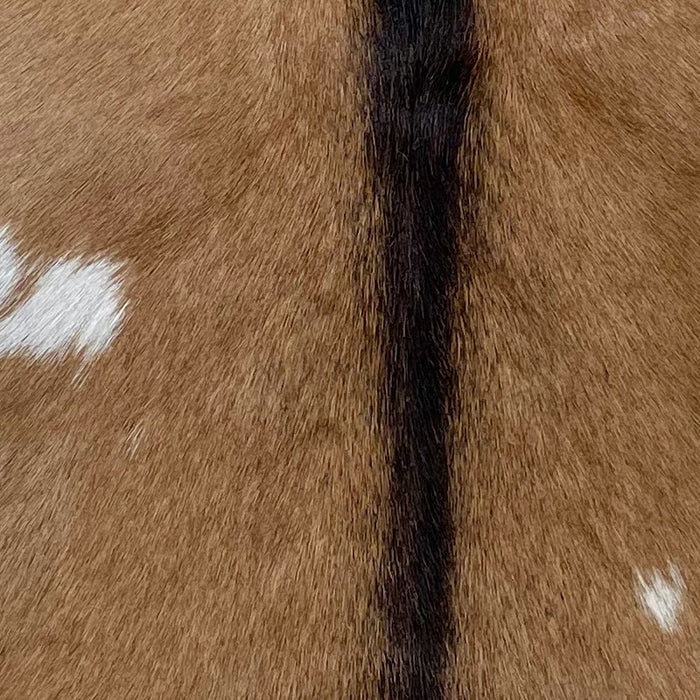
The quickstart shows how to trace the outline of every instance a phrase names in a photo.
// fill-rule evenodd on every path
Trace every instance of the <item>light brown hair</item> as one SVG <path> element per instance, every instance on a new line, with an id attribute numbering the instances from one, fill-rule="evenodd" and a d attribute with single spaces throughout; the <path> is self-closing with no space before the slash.
<path id="1" fill-rule="evenodd" d="M 17 305 L 45 269 L 64 257 L 117 260 L 125 311 L 111 346 L 85 366 L 79 352 L 39 359 L 21 353 L 0 357 L 0 698 L 375 698 L 387 691 L 382 679 L 393 642 L 381 589 L 391 558 L 391 466 L 378 405 L 385 389 L 386 339 L 381 337 L 381 202 L 373 199 L 370 92 L 367 77 L 372 5 L 334 0 L 208 2 L 191 0 L 8 0 L 0 8 L 0 220 L 35 271 Z M 460 154 L 461 218 L 455 225 L 456 265 L 449 358 L 454 372 L 454 399 L 449 405 L 449 602 L 452 621 L 440 681 L 430 687 L 448 698 L 689 699 L 698 695 L 699 445 L 700 246 L 698 213 L 700 12 L 692 1 L 477 1 L 471 28 L 478 46 Z M 672 587 L 674 570 L 682 577 L 682 596 L 671 628 L 660 624 L 643 593 L 661 580 Z"/>

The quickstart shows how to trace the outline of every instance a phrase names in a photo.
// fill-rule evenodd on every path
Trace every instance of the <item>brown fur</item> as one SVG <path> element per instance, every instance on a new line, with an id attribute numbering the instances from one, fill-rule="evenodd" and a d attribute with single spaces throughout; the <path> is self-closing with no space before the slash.
<path id="1" fill-rule="evenodd" d="M 115 344 L 74 384 L 77 359 L 55 364 L 0 360 L 0 699 L 51 698 L 375 698 L 385 633 L 374 590 L 384 542 L 386 471 L 372 426 L 379 358 L 372 327 L 375 251 L 369 236 L 360 48 L 364 6 L 338 0 L 279 2 L 8 0 L 0 9 L 0 218 L 14 224 L 23 247 L 34 255 L 109 254 L 126 263 L 129 315 Z M 699 404 L 700 259 L 698 106 L 700 13 L 692 1 L 479 1 L 477 8 L 482 55 L 476 77 L 479 106 L 464 152 L 478 151 L 479 237 L 463 241 L 463 274 L 454 346 L 461 409 L 454 417 L 454 511 L 457 537 L 454 591 L 458 635 L 449 674 L 451 698 L 688 699 L 698 697 L 700 531 Z M 636 571 L 665 567 L 667 558 L 679 564 L 688 588 L 679 634 L 665 635 L 641 614 L 634 592 Z"/>
<path id="2" fill-rule="evenodd" d="M 7 3 L 0 12 L 0 31 L 9 41 L 2 47 L 2 215 L 16 224 L 24 247 L 37 254 L 109 253 L 127 262 L 129 315 L 116 344 L 89 369 L 81 386 L 72 384 L 76 361 L 48 367 L 18 359 L 2 361 L 1 589 L 2 593 L 0 697 L 11 699 L 51 697 L 180 698 L 358 697 L 367 653 L 379 636 L 368 609 L 376 550 L 376 516 L 381 474 L 369 469 L 370 438 L 364 419 L 363 336 L 353 288 L 355 224 L 348 224 L 347 203 L 357 199 L 361 130 L 349 128 L 359 111 L 348 70 L 348 19 L 340 3 L 302 3 L 289 10 L 278 3 L 44 2 Z"/>
<path id="3" fill-rule="evenodd" d="M 700 529 L 700 424 L 698 342 L 700 331 L 699 145 L 697 107 L 700 12 L 692 2 L 510 2 L 480 3 L 486 60 L 480 73 L 487 104 L 480 249 L 471 287 L 464 292 L 461 316 L 477 329 L 475 341 L 458 333 L 463 395 L 478 419 L 468 424 L 457 420 L 456 459 L 459 571 L 455 585 L 460 633 L 454 676 L 457 697 L 576 699 L 687 699 L 698 697 Z M 635 570 L 665 569 L 667 558 L 681 566 L 688 589 L 679 633 L 668 637 L 642 616 L 635 598 Z"/>

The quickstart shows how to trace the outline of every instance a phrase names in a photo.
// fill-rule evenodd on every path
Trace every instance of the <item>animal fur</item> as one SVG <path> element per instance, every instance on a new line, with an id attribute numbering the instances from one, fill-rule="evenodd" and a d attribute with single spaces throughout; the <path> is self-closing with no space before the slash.
<path id="1" fill-rule="evenodd" d="M 0 699 L 438 698 L 492 700 L 682 700 L 700 695 L 700 547 L 700 270 L 699 9 L 693 0 L 473 0 L 298 0 L 108 0 L 6 0 L 0 8 L 0 227 L 7 227 L 0 258 L 0 329 L 12 328 L 12 354 L 0 342 Z M 71 273 L 109 269 L 111 277 L 58 290 L 109 289 L 114 312 L 98 353 L 86 353 L 81 329 L 40 353 L 16 329 L 42 280 L 68 265 Z M 44 293 L 41 311 L 64 323 L 79 303 L 52 305 Z"/>

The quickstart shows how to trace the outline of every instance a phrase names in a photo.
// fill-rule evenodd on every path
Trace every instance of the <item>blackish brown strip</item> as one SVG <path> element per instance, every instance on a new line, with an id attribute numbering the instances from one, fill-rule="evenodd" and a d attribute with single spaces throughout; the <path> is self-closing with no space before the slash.
<path id="1" fill-rule="evenodd" d="M 441 698 L 443 693 L 445 663 L 453 628 L 448 588 L 453 546 L 449 498 L 448 416 L 456 379 L 450 356 L 454 291 L 457 277 L 457 232 L 461 224 L 460 203 L 463 183 L 458 162 L 469 109 L 469 88 L 475 60 L 473 10 L 469 0 L 375 0 L 369 52 L 370 126 L 368 141 L 374 191 L 379 211 L 383 266 L 381 331 L 384 344 L 384 373 L 380 405 L 391 472 L 390 492 L 391 504 L 389 559 L 381 586 L 389 638 L 389 650 L 383 666 L 382 695 L 396 700 Z"/>

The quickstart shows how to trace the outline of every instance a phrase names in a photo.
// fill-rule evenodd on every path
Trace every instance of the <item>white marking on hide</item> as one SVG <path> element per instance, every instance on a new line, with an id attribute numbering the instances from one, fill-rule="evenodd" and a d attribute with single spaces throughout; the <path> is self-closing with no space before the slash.
<path id="1" fill-rule="evenodd" d="M 62 258 L 52 263 L 39 278 L 34 288 L 25 300 L 0 320 L 0 355 L 8 356 L 22 354 L 37 359 L 53 356 L 61 358 L 71 351 L 82 353 L 87 362 L 108 347 L 118 332 L 126 307 L 122 299 L 121 283 L 118 277 L 119 265 L 104 259 L 86 263 L 79 258 L 70 259 Z M 8 236 L 8 228 L 0 229 L 0 300 L 4 290 L 6 296 L 22 277 L 21 263 Z"/>
<path id="2" fill-rule="evenodd" d="M 16 247 L 12 241 L 9 234 L 9 226 L 0 228 L 0 304 L 4 303 L 11 292 L 21 281 L 23 277 L 23 262 L 17 254 Z"/>
<path id="3" fill-rule="evenodd" d="M 664 633 L 674 633 L 677 629 L 677 618 L 683 606 L 683 597 L 685 590 L 685 584 L 678 567 L 670 564 L 668 568 L 670 580 L 657 570 L 652 571 L 651 579 L 647 580 L 637 571 L 638 584 L 637 593 L 638 599 L 648 617 L 654 621 Z"/>

